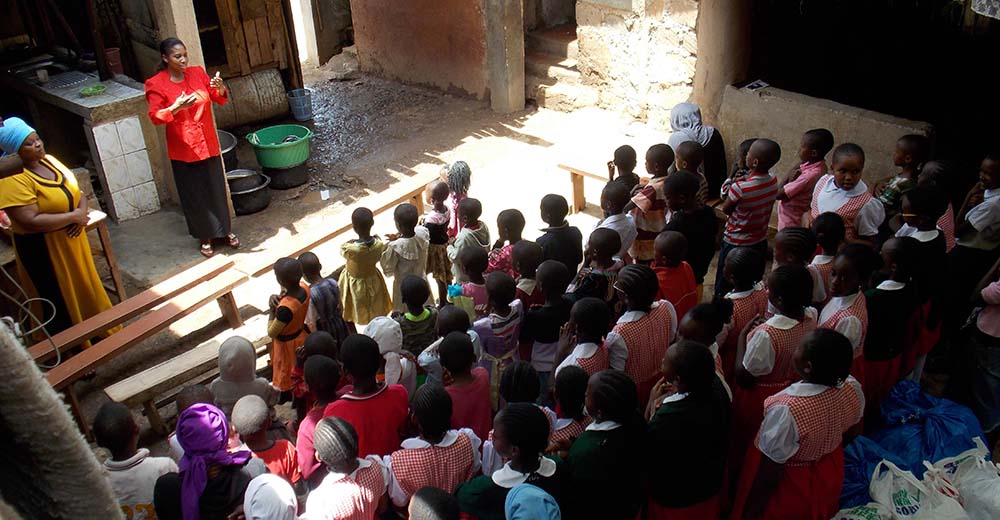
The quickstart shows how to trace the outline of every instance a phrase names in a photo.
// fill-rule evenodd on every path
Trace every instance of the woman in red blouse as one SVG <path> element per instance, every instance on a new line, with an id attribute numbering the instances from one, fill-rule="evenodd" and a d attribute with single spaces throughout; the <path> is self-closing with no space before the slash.
<path id="1" fill-rule="evenodd" d="M 211 103 L 225 104 L 228 100 L 228 91 L 218 73 L 210 79 L 202 66 L 188 66 L 188 58 L 185 45 L 178 38 L 167 38 L 160 43 L 162 62 L 160 71 L 145 82 L 145 93 L 149 108 L 149 116 L 154 124 L 165 125 L 168 155 L 171 160 L 175 183 L 190 234 L 201 241 L 200 253 L 207 257 L 213 256 L 212 240 L 224 238 L 232 248 L 239 248 L 239 238 L 232 233 L 223 163 L 220 157 L 220 146 L 211 111 Z"/>

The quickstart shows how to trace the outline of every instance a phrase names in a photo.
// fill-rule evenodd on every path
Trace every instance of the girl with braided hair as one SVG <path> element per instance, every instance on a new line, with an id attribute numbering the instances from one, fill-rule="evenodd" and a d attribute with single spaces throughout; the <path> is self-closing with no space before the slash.
<path id="1" fill-rule="evenodd" d="M 636 448 L 642 443 L 645 425 L 640 413 L 635 384 L 625 372 L 608 368 L 590 377 L 585 397 L 585 406 L 593 421 L 573 443 L 565 460 L 570 486 L 577 500 L 565 500 L 562 506 L 568 519 L 634 519 L 640 508 L 643 496 L 641 459 L 636 456 Z M 595 497 L 615 497 L 612 499 L 599 500 Z"/>
<path id="2" fill-rule="evenodd" d="M 313 489 L 307 499 L 304 519 L 312 520 L 357 519 L 373 520 L 387 508 L 387 491 L 388 474 L 379 457 L 374 455 L 358 459 L 358 436 L 352 424 L 337 417 L 326 417 L 317 424 L 313 437 L 317 458 L 327 467 L 328 473 L 317 488 Z"/>
<path id="3" fill-rule="evenodd" d="M 802 379 L 765 400 L 763 420 L 753 446 L 748 450 L 737 490 L 732 518 L 775 518 L 820 519 L 831 518 L 837 511 L 844 474 L 843 444 L 849 440 L 849 431 L 861 420 L 865 404 L 861 386 L 849 373 L 853 356 L 851 342 L 839 332 L 826 329 L 818 329 L 805 337 L 795 350 L 793 357 L 794 369 Z"/>
<path id="4" fill-rule="evenodd" d="M 459 486 L 455 493 L 458 499 L 463 516 L 480 520 L 504 520 L 504 502 L 511 489 L 521 484 L 527 483 L 538 487 L 550 494 L 561 504 L 562 492 L 565 472 L 554 460 L 543 456 L 548 444 L 550 425 L 549 420 L 539 407 L 531 403 L 521 402 L 510 404 L 499 412 L 494 421 L 494 441 L 497 452 L 508 461 L 498 470 L 490 475 L 482 475 Z"/>
<path id="5" fill-rule="evenodd" d="M 611 368 L 625 371 L 637 386 L 641 406 L 645 407 L 651 389 L 660 376 L 659 367 L 667 348 L 676 336 L 678 317 L 672 304 L 665 300 L 655 301 L 659 288 L 659 281 L 656 274 L 650 267 L 639 264 L 623 267 L 614 288 L 619 292 L 619 298 L 625 303 L 626 311 L 607 335 L 605 343 L 609 350 Z"/>
<path id="6" fill-rule="evenodd" d="M 453 163 L 443 168 L 439 175 L 440 180 L 446 183 L 449 189 L 449 194 L 445 204 L 449 211 L 449 221 L 447 231 L 448 237 L 455 237 L 458 233 L 460 226 L 458 215 L 458 203 L 467 198 L 471 182 L 471 169 L 465 161 L 456 161 Z"/>

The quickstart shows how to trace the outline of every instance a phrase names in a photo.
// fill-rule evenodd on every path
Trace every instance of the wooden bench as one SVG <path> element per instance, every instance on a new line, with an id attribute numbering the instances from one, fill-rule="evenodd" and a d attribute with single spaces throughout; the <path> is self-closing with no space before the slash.
<path id="1" fill-rule="evenodd" d="M 47 380 L 54 389 L 65 393 L 71 409 L 86 437 L 91 438 L 89 426 L 83 415 L 73 387 L 74 383 L 89 372 L 107 363 L 122 353 L 212 301 L 219 301 L 223 314 L 234 328 L 243 325 L 231 294 L 232 290 L 246 281 L 246 275 L 234 269 L 227 269 L 216 275 L 206 278 L 189 289 L 171 298 L 155 309 L 143 315 L 116 333 L 54 367 L 45 374 Z M 110 326 L 105 324 L 99 330 L 104 330 Z M 114 312 L 116 306 L 104 312 Z"/>
<path id="2" fill-rule="evenodd" d="M 154 431 L 165 436 L 169 430 L 160 415 L 158 409 L 172 401 L 177 392 L 172 392 L 165 398 L 159 398 L 164 394 L 187 383 L 207 383 L 219 375 L 218 363 L 219 349 L 224 341 L 233 336 L 241 336 L 251 341 L 259 352 L 266 352 L 266 345 L 269 339 L 267 335 L 267 314 L 261 314 L 249 319 L 243 326 L 233 330 L 227 330 L 192 349 L 105 388 L 105 394 L 113 401 L 125 404 L 131 408 L 141 405 Z M 267 365 L 267 356 L 258 357 L 258 371 Z"/>
<path id="3" fill-rule="evenodd" d="M 63 331 L 52 337 L 52 342 L 43 341 L 27 349 L 36 363 L 46 363 L 56 356 L 56 348 L 61 353 L 78 346 L 108 330 L 152 309 L 181 293 L 232 268 L 233 261 L 223 256 L 215 256 L 196 265 L 158 284 L 153 287 Z M 235 324 L 239 317 L 235 304 L 229 297 L 225 297 L 225 301 L 220 301 L 224 312 L 231 325 Z"/>
<path id="4" fill-rule="evenodd" d="M 572 200 L 570 206 L 570 214 L 582 211 L 586 208 L 586 202 L 584 192 L 584 179 L 589 178 L 597 180 L 603 183 L 609 182 L 607 175 L 602 175 L 570 165 L 564 164 L 558 164 L 557 167 L 569 172 L 572 189 Z M 718 214 L 721 214 L 721 199 L 717 198 L 710 198 L 705 203 L 710 207 L 715 208 Z M 640 175 L 640 184 L 644 185 L 648 182 L 648 178 Z M 726 218 L 723 213 L 722 220 L 725 222 Z"/>

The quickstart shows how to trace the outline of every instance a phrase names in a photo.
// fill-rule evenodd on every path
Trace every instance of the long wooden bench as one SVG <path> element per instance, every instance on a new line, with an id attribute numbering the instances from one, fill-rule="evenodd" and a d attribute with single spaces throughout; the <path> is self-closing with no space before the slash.
<path id="1" fill-rule="evenodd" d="M 586 201 L 584 193 L 584 178 L 590 178 L 605 183 L 609 182 L 607 175 L 603 175 L 573 166 L 565 164 L 558 164 L 557 167 L 566 171 L 570 174 L 570 178 L 572 189 L 572 199 L 570 207 L 570 214 L 582 211 L 586 208 Z M 716 198 L 712 198 L 705 201 L 708 206 L 716 209 L 717 214 L 721 214 L 723 222 L 727 217 L 721 213 L 721 199 Z M 644 184 L 649 181 L 644 177 L 640 177 L 640 183 Z"/>
<path id="2" fill-rule="evenodd" d="M 249 340 L 260 351 L 267 351 L 264 347 L 268 340 L 267 332 L 267 315 L 262 314 L 249 318 L 241 328 L 227 330 L 191 349 L 141 372 L 105 388 L 105 393 L 111 400 L 132 407 L 141 405 L 154 431 L 164 436 L 168 431 L 167 426 L 157 410 L 171 401 L 176 394 L 172 393 L 165 399 L 156 400 L 165 393 L 186 383 L 210 381 L 219 375 L 218 361 L 220 345 L 227 339 L 234 336 L 241 336 Z M 258 364 L 258 369 L 266 366 L 267 360 L 266 355 Z"/>
<path id="3" fill-rule="evenodd" d="M 74 383 L 86 374 L 107 363 L 122 353 L 212 301 L 219 301 L 224 316 L 236 327 L 243 325 L 231 294 L 233 289 L 246 281 L 246 275 L 234 269 L 227 269 L 216 275 L 205 279 L 188 290 L 178 294 L 153 310 L 135 320 L 116 333 L 54 367 L 44 375 L 54 389 L 64 392 L 83 433 L 90 439 L 90 428 L 81 412 L 81 408 L 73 387 Z"/>
<path id="4" fill-rule="evenodd" d="M 217 256 L 200 263 L 116 305 L 53 336 L 51 342 L 46 340 L 35 345 L 28 349 L 35 363 L 46 363 L 56 356 L 56 350 L 63 353 L 72 348 L 76 347 L 110 329 L 152 309 L 180 293 L 216 276 L 234 266 L 232 260 L 222 256 Z M 223 311 L 230 320 L 234 305 Z"/>

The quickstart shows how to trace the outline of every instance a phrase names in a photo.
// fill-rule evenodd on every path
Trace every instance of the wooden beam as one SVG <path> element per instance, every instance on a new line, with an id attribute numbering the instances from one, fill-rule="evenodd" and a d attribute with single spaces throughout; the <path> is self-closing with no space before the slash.
<path id="1" fill-rule="evenodd" d="M 107 80 L 112 78 L 112 74 L 108 66 L 105 54 L 105 49 L 101 27 L 97 14 L 94 0 L 86 0 L 86 7 L 92 33 L 94 45 L 95 58 L 97 62 L 101 80 Z M 51 5 L 52 0 L 48 0 Z"/>
<path id="2" fill-rule="evenodd" d="M 295 32 L 289 27 L 285 32 L 285 43 L 289 60 L 289 84 L 292 89 L 298 88 L 302 88 L 304 85 L 302 74 L 301 64 L 299 59 L 297 43 Z M 286 27 L 293 18 L 291 12 L 290 0 L 281 0 L 281 6 Z"/>
<path id="3" fill-rule="evenodd" d="M 215 0 L 216 8 L 218 13 L 227 55 L 227 60 L 230 71 L 234 76 L 247 75 L 251 69 L 247 52 L 247 46 L 236 0 Z"/>
<path id="4" fill-rule="evenodd" d="M 249 62 L 251 68 L 263 64 L 260 48 L 260 43 L 258 38 L 256 20 L 244 20 L 242 23 L 243 33 L 246 38 L 247 47 L 247 51 Z"/>

